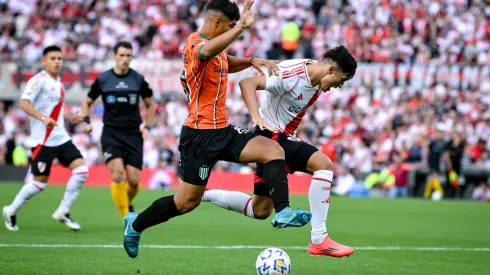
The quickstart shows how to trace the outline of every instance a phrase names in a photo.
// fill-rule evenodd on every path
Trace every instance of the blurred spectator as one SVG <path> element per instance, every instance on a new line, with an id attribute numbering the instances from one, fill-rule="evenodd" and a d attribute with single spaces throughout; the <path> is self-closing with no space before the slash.
<path id="1" fill-rule="evenodd" d="M 335 181 L 334 180 L 335 184 L 332 189 L 332 192 L 337 195 L 342 196 L 346 196 L 356 182 L 355 178 L 350 171 L 343 166 L 338 166 L 337 173 L 337 177 Z"/>
<path id="2" fill-rule="evenodd" d="M 430 171 L 424 194 L 424 198 L 429 198 L 433 190 L 437 190 L 442 192 L 442 189 L 440 181 L 441 172 L 441 162 L 442 156 L 446 147 L 446 143 L 444 140 L 444 127 L 439 123 L 436 127 L 436 131 L 435 138 L 428 143 L 427 154 L 427 160 L 428 166 Z"/>
<path id="3" fill-rule="evenodd" d="M 355 57 L 362 62 L 389 62 L 425 64 L 465 64 L 490 65 L 490 10 L 486 0 L 460 1 L 362 0 L 329 1 L 313 0 L 262 0 L 256 2 L 255 7 L 259 13 L 254 24 L 242 39 L 250 43 L 235 43 L 229 49 L 230 53 L 242 56 L 276 57 L 278 45 L 283 49 L 287 58 L 297 55 L 303 57 L 321 57 L 327 48 L 342 44 L 353 50 Z M 134 53 L 149 58 L 179 58 L 186 38 L 202 24 L 204 6 L 208 0 L 100 1 L 68 1 L 24 0 L 20 1 L 7 1 L 0 9 L 0 59 L 7 60 L 23 59 L 32 61 L 40 58 L 42 47 L 55 43 L 63 46 L 65 58 L 105 59 L 111 55 L 110 50 L 118 40 L 130 40 L 134 46 Z M 241 8 L 245 0 L 238 0 L 238 4 Z"/>
<path id="4" fill-rule="evenodd" d="M 476 201 L 490 201 L 490 188 L 489 188 L 487 183 L 485 182 L 481 182 L 474 190 L 472 195 L 472 199 Z"/>
<path id="5" fill-rule="evenodd" d="M 163 161 L 160 161 L 156 170 L 152 176 L 149 182 L 149 186 L 148 187 L 152 190 L 156 190 L 161 189 L 165 190 L 169 189 L 172 181 L 172 175 L 166 161 L 161 160 Z"/>
<path id="6" fill-rule="evenodd" d="M 392 165 L 388 167 L 388 171 L 394 178 L 394 185 L 390 188 L 389 195 L 390 198 L 395 198 L 399 197 L 404 198 L 408 197 L 408 173 L 413 170 L 421 168 L 421 164 L 417 165 L 412 164 L 404 163 L 404 158 L 403 154 L 398 152 L 394 151 L 391 156 L 393 163 Z"/>
<path id="7" fill-rule="evenodd" d="M 13 165 L 13 154 L 16 147 L 15 136 L 15 134 L 11 134 L 13 135 L 6 141 L 4 149 L 4 158 L 5 164 L 8 164 Z"/>
<path id="8" fill-rule="evenodd" d="M 464 154 L 465 148 L 465 143 L 461 136 L 457 131 L 452 131 L 451 138 L 448 142 L 445 149 L 444 156 L 447 166 L 447 183 L 445 186 L 445 194 L 447 198 L 454 198 L 456 194 L 456 189 L 459 188 L 459 181 L 457 177 L 461 174 L 462 166 L 462 162 Z M 454 175 L 451 174 L 454 173 Z"/>

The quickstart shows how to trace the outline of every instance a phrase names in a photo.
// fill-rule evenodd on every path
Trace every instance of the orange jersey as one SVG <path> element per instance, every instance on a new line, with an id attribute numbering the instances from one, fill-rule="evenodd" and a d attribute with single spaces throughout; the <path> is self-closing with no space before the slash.
<path id="1" fill-rule="evenodd" d="M 200 52 L 202 48 L 210 39 L 196 31 L 189 36 L 184 49 L 184 69 L 181 76 L 181 82 L 189 101 L 188 110 L 188 118 L 184 125 L 196 129 L 218 129 L 223 128 L 229 125 L 226 104 L 226 98 L 228 75 L 228 61 L 226 53 L 222 52 L 216 56 L 207 61 L 200 61 Z"/>

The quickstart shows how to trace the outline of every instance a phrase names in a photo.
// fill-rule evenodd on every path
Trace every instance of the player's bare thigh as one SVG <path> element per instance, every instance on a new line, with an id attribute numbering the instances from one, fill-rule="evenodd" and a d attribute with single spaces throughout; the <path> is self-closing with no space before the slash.
<path id="1" fill-rule="evenodd" d="M 191 211 L 198 207 L 201 202 L 203 194 L 204 194 L 206 186 L 204 185 L 196 185 L 185 182 L 180 180 L 179 184 L 179 188 L 174 196 L 174 201 L 179 212 L 183 214 Z"/>
<path id="2" fill-rule="evenodd" d="M 273 160 L 280 159 L 285 159 L 285 154 L 283 148 L 276 142 L 268 138 L 261 136 L 257 136 L 248 141 L 245 147 L 242 151 L 240 155 L 239 161 L 242 163 L 254 163 L 252 162 L 266 163 Z"/>
<path id="3" fill-rule="evenodd" d="M 107 163 L 107 167 L 109 168 L 111 174 L 111 178 L 112 182 L 117 183 L 119 183 L 123 182 L 124 178 L 124 163 L 122 158 L 114 158 Z"/>
<path id="4" fill-rule="evenodd" d="M 322 170 L 328 170 L 333 171 L 334 167 L 334 166 L 332 162 L 329 157 L 319 151 L 317 151 L 310 157 L 307 164 L 306 171 L 307 173 L 312 174 L 317 171 Z"/>
<path id="5" fill-rule="evenodd" d="M 136 187 L 140 182 L 141 176 L 141 169 L 135 167 L 131 165 L 126 165 L 126 172 L 128 184 L 132 186 L 132 187 Z"/>
<path id="6" fill-rule="evenodd" d="M 84 160 L 83 158 L 79 158 L 74 160 L 69 164 L 68 168 L 72 171 L 77 168 L 81 166 L 84 166 L 85 164 Z"/>

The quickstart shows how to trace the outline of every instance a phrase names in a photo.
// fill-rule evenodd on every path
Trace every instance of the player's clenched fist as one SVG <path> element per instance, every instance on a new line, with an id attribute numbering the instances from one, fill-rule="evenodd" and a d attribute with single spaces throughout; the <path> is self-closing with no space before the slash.
<path id="1" fill-rule="evenodd" d="M 92 125 L 90 124 L 86 124 L 83 129 L 84 132 L 88 134 L 89 133 L 92 131 Z"/>
<path id="2" fill-rule="evenodd" d="M 49 129 L 51 129 L 55 127 L 56 125 L 56 121 L 49 117 L 44 117 L 41 119 L 44 125 Z"/>

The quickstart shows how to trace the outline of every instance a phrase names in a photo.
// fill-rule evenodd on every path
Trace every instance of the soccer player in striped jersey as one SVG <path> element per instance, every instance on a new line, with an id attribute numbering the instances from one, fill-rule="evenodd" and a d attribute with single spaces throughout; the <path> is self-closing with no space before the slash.
<path id="1" fill-rule="evenodd" d="M 64 98 L 65 92 L 64 87 L 59 76 L 62 64 L 62 56 L 61 49 L 57 46 L 50 46 L 44 49 L 42 61 L 44 70 L 29 79 L 19 104 L 20 108 L 30 116 L 30 131 L 29 144 L 32 148 L 32 160 L 30 166 L 33 178 L 23 186 L 11 204 L 3 208 L 3 214 L 6 228 L 11 231 L 18 231 L 17 218 L 17 213 L 27 202 L 32 197 L 43 191 L 49 178 L 51 165 L 55 158 L 63 165 L 72 171 L 72 175 L 68 181 L 64 195 L 60 205 L 51 217 L 55 220 L 63 223 L 71 230 L 81 230 L 80 225 L 71 218 L 69 213 L 72 205 L 76 199 L 88 175 L 89 170 L 84 161 L 80 152 L 73 143 L 65 128 L 64 121 Z M 82 120 L 81 114 L 72 118 L 72 123 L 79 124 Z"/>
<path id="2" fill-rule="evenodd" d="M 290 60 L 279 63 L 280 72 L 279 76 L 258 76 L 245 79 L 240 82 L 243 97 L 250 113 L 258 134 L 276 140 L 284 150 L 288 173 L 293 173 L 297 171 L 308 173 L 313 175 L 309 190 L 310 210 L 312 214 L 311 224 L 312 228 L 309 249 L 311 254 L 339 257 L 347 256 L 353 253 L 355 249 L 335 243 L 327 234 L 326 221 L 328 212 L 330 191 L 333 178 L 333 166 L 332 161 L 315 147 L 297 138 L 295 134 L 307 110 L 318 98 L 323 93 L 328 92 L 331 88 L 340 87 L 354 76 L 358 63 L 345 47 L 339 46 L 326 52 L 322 61 L 306 60 Z M 219 206 L 244 214 L 249 217 L 259 219 L 266 219 L 272 212 L 272 203 L 267 188 L 263 183 L 264 172 L 263 165 L 258 164 L 255 177 L 253 198 L 245 193 L 214 189 L 206 191 L 203 197 L 203 201 L 211 202 Z M 256 98 L 256 90 L 264 90 L 268 91 L 265 103 L 259 108 Z"/>
<path id="3" fill-rule="evenodd" d="M 308 211 L 292 210 L 289 205 L 287 178 L 285 167 L 284 150 L 275 141 L 229 124 L 225 99 L 226 99 L 228 74 L 237 72 L 253 66 L 260 70 L 261 65 L 267 67 L 270 73 L 278 68 L 273 62 L 257 58 L 239 58 L 227 55 L 224 50 L 247 29 L 252 25 L 256 12 L 251 12 L 254 0 L 246 0 L 241 18 L 236 3 L 226 0 L 212 0 L 207 5 L 205 22 L 200 31 L 190 35 L 184 49 L 184 70 L 181 77 L 183 87 L 189 99 L 189 116 L 181 131 L 179 149 L 181 156 L 178 171 L 181 180 L 179 189 L 175 195 L 158 199 L 148 208 L 138 215 L 130 213 L 125 216 L 125 227 L 124 246 L 128 255 L 133 258 L 137 257 L 141 232 L 150 227 L 167 221 L 172 218 L 192 211 L 200 204 L 212 167 L 220 160 L 243 163 L 257 162 L 263 164 L 264 184 L 268 186 L 276 214 L 273 220 L 274 228 L 295 227 L 302 226 L 309 222 L 311 215 Z"/>

